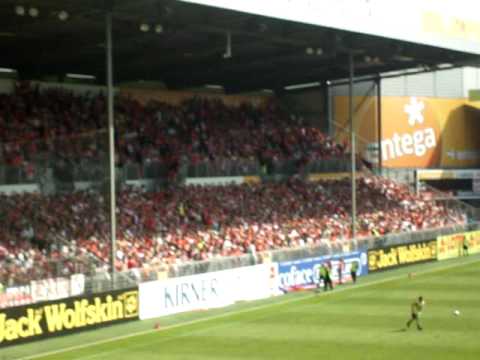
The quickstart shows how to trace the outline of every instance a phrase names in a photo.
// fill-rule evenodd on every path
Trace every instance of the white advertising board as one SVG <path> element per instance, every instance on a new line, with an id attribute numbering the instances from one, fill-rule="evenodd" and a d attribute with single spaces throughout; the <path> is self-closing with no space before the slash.
<path id="1" fill-rule="evenodd" d="M 275 18 L 368 34 L 466 52 L 480 54 L 480 20 L 478 16 L 478 2 L 473 0 L 405 0 L 401 1 L 391 0 L 262 0 L 179 0 L 185 2 L 216 7 Z"/>
<path id="2" fill-rule="evenodd" d="M 227 306 L 239 301 L 252 300 L 266 298 L 274 294 L 276 282 L 276 264 L 263 264 L 253 266 L 170 279 L 141 283 L 139 287 L 140 317 L 141 320 L 183 312 L 215 308 Z"/>

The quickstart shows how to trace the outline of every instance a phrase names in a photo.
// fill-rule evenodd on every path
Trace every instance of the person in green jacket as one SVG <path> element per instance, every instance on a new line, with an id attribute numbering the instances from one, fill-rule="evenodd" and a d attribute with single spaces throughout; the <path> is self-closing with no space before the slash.
<path id="1" fill-rule="evenodd" d="M 331 278 L 331 270 L 329 264 L 322 264 L 320 271 L 320 275 L 323 280 L 324 284 L 324 290 L 327 291 L 330 289 L 331 290 L 333 290 L 333 284 Z"/>
<path id="2" fill-rule="evenodd" d="M 350 272 L 353 283 L 356 283 L 358 268 L 358 261 L 353 261 L 351 265 Z"/>

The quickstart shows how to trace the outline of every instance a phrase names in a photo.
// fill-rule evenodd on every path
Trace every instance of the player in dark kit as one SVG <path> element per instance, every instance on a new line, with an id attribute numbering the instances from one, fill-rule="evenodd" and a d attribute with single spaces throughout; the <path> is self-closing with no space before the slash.
<path id="1" fill-rule="evenodd" d="M 425 306 L 425 302 L 422 296 L 419 296 L 418 299 L 411 304 L 411 316 L 406 325 L 408 329 L 414 320 L 415 321 L 417 326 L 418 331 L 423 329 L 420 323 L 419 319 L 424 306 Z"/>

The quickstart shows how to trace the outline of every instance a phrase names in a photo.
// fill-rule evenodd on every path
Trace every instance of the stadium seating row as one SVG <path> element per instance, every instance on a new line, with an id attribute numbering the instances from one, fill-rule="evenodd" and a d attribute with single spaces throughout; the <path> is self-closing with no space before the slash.
<path id="1" fill-rule="evenodd" d="M 176 187 L 157 192 L 147 192 L 137 188 L 125 189 L 117 195 L 117 242 L 116 266 L 119 271 L 164 264 L 168 265 L 284 248 L 317 245 L 348 244 L 351 238 L 350 215 L 350 185 L 348 180 L 306 182 L 296 178 L 285 182 L 218 186 L 198 186 Z M 108 264 L 109 250 L 109 231 L 107 201 L 101 194 L 89 191 L 47 197 L 36 194 L 1 195 L 0 202 L 0 260 L 5 265 L 0 268 L 0 281 L 4 284 L 20 283 L 54 274 L 59 270 L 62 276 L 77 271 L 75 262 L 65 259 L 94 257 Z M 466 222 L 465 214 L 450 209 L 429 199 L 411 194 L 406 187 L 379 177 L 366 176 L 358 180 L 358 222 L 357 231 L 359 237 L 442 227 Z M 60 269 L 55 267 L 55 260 L 62 264 Z"/>
<path id="2" fill-rule="evenodd" d="M 270 167 L 283 161 L 292 162 L 297 170 L 311 161 L 339 157 L 346 153 L 346 145 L 336 143 L 316 128 L 308 125 L 299 117 L 289 113 L 273 100 L 258 107 L 246 103 L 238 107 L 227 106 L 220 100 L 195 98 L 188 100 L 177 106 L 152 101 L 144 105 L 131 98 L 120 97 L 116 99 L 115 116 L 117 157 L 116 162 L 118 167 L 133 165 L 157 165 L 153 170 L 157 176 L 174 178 L 181 166 L 208 164 L 219 167 L 221 163 L 239 161 L 239 168 L 258 163 Z M 15 93 L 11 95 L 0 95 L 0 164 L 7 165 L 14 180 L 20 177 L 30 180 L 34 178 L 45 164 L 65 165 L 74 164 L 82 171 L 88 173 L 93 163 L 107 163 L 106 100 L 102 94 L 75 94 L 62 89 L 41 89 L 22 82 L 17 85 Z M 18 169 L 22 171 L 22 176 L 18 176 Z"/>

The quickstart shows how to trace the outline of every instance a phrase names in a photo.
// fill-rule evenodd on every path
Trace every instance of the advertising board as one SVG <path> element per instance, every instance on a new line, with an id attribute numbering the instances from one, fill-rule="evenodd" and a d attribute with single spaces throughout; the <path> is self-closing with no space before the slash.
<path id="1" fill-rule="evenodd" d="M 337 255 L 330 255 L 286 262 L 282 262 L 278 264 L 278 289 L 283 293 L 300 289 L 307 289 L 316 287 L 318 285 L 319 271 L 320 266 L 325 263 L 330 263 L 332 268 L 331 276 L 334 283 L 339 283 L 338 271 L 337 271 L 340 259 L 343 259 L 345 264 L 342 274 L 342 281 L 346 282 L 351 281 L 350 272 L 351 266 L 353 262 L 357 262 L 358 266 L 357 276 L 362 276 L 368 274 L 367 257 L 365 252 L 354 252 L 349 254 Z"/>
<path id="2" fill-rule="evenodd" d="M 441 236 L 437 237 L 437 246 L 438 260 L 443 260 L 447 259 L 454 258 L 464 255 L 463 246 L 464 243 L 468 244 L 468 253 L 471 254 L 480 253 L 480 231 L 474 231 L 470 232 L 460 233 L 449 235 Z"/>
<path id="3" fill-rule="evenodd" d="M 139 287 L 140 309 L 140 318 L 141 320 L 183 312 L 215 308 L 227 306 L 236 302 L 266 298 L 275 294 L 276 274 L 276 264 L 262 264 L 249 267 L 244 267 L 215 272 L 142 283 Z"/>
<path id="4" fill-rule="evenodd" d="M 478 111 L 472 111 L 470 103 L 464 99 L 421 97 L 383 96 L 381 102 L 381 140 L 379 145 L 378 133 L 377 104 L 374 97 L 364 97 L 356 96 L 354 100 L 355 108 L 360 109 L 355 113 L 356 121 L 355 130 L 361 140 L 358 145 L 359 153 L 368 154 L 368 150 L 375 149 L 381 149 L 383 166 L 391 168 L 408 168 L 427 169 L 447 168 L 449 169 L 476 168 L 480 167 L 480 137 L 472 135 L 480 133 L 480 122 L 478 122 Z M 338 142 L 348 141 L 349 133 L 340 129 L 348 129 L 348 96 L 335 96 L 333 114 L 338 127 L 335 133 L 335 137 Z M 452 171 L 448 170 L 425 172 L 421 175 L 439 178 L 447 178 L 451 177 L 460 178 L 467 176 L 471 179 L 476 170 Z"/>
<path id="5" fill-rule="evenodd" d="M 122 290 L 41 303 L 10 308 L 0 311 L 0 347 L 46 338 L 109 325 L 131 320 L 138 319 L 138 289 Z"/>
<path id="6" fill-rule="evenodd" d="M 62 277 L 37 280 L 32 281 L 27 285 L 16 287 L 7 287 L 4 292 L 0 296 L 0 309 L 22 305 L 30 304 L 44 301 L 48 301 L 82 295 L 85 289 L 85 274 L 74 274 L 69 277 Z"/>
<path id="7" fill-rule="evenodd" d="M 452 258 L 460 257 L 464 238 L 464 233 L 460 234 L 456 234 L 437 237 L 437 248 L 438 260 L 444 260 Z"/>
<path id="8" fill-rule="evenodd" d="M 392 246 L 384 248 L 373 249 L 368 251 L 368 271 L 372 272 L 390 269 L 420 263 L 437 260 L 437 243 L 435 239 L 430 241 L 423 241 L 410 244 Z"/>

